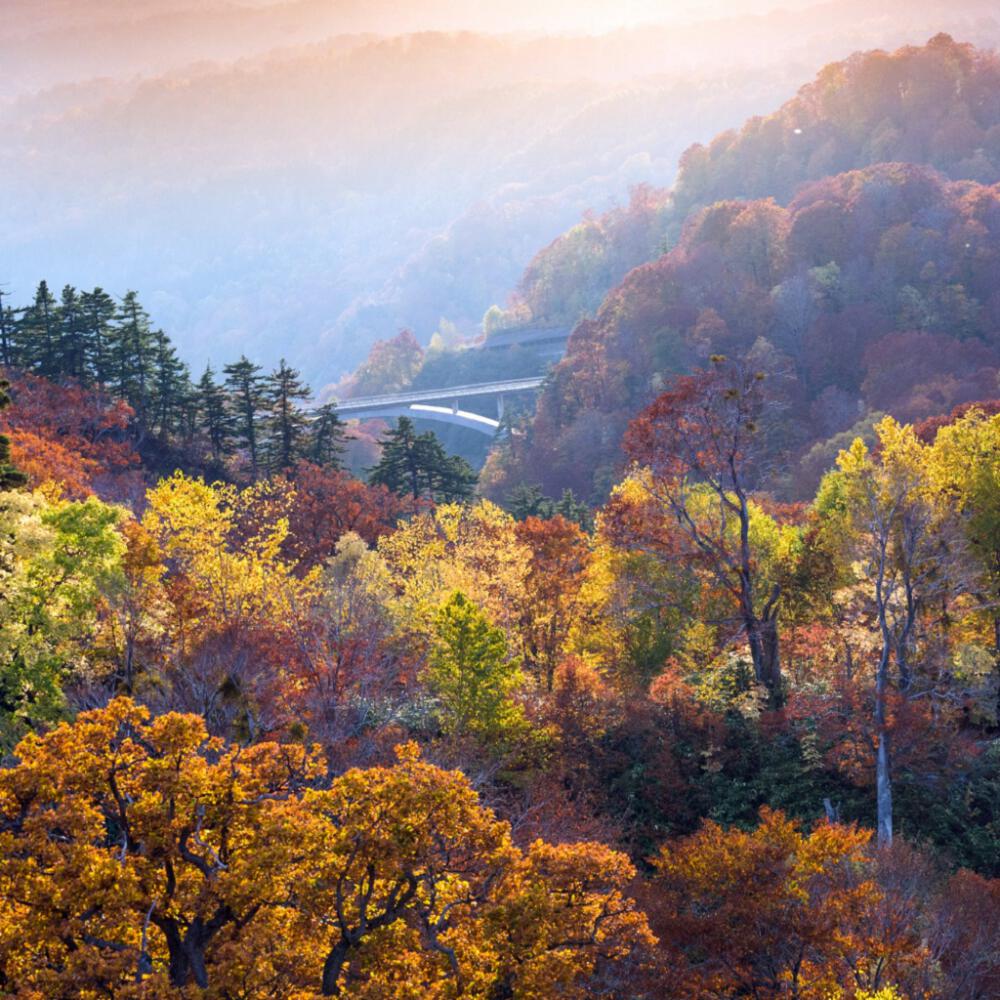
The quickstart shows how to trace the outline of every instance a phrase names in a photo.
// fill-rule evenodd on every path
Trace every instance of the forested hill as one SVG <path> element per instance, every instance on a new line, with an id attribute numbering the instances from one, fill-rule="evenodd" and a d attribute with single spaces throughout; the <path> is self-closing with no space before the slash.
<path id="1" fill-rule="evenodd" d="M 802 183 L 872 163 L 904 161 L 929 165 L 951 178 L 991 183 L 1000 180 L 1000 61 L 995 52 L 979 50 L 941 34 L 922 47 L 907 47 L 889 55 L 881 50 L 857 55 L 824 68 L 813 82 L 773 115 L 749 120 L 741 130 L 723 133 L 707 146 L 693 145 L 684 155 L 674 198 L 682 210 L 726 198 L 772 196 L 783 202 L 791 198 Z"/>
<path id="2" fill-rule="evenodd" d="M 628 270 L 655 257 L 668 241 L 675 244 L 684 220 L 694 210 L 723 199 L 772 197 L 785 204 L 803 182 L 881 162 L 913 162 L 932 166 L 949 178 L 994 183 L 1000 179 L 1000 61 L 993 50 L 979 50 L 940 34 L 922 47 L 907 47 L 890 54 L 880 51 L 858 53 L 844 61 L 828 65 L 792 99 L 771 115 L 750 118 L 741 129 L 724 131 L 706 145 L 695 143 L 682 155 L 674 189 L 639 189 L 630 206 L 586 219 L 540 252 L 526 270 L 515 296 L 511 319 L 526 315 L 536 322 L 573 322 L 592 303 L 594 308 Z"/>
<path id="3" fill-rule="evenodd" d="M 798 496 L 815 486 L 813 468 L 836 452 L 836 443 L 822 443 L 886 410 L 908 420 L 932 416 L 966 400 L 995 396 L 1000 324 L 997 302 L 1000 202 L 995 184 L 1000 178 L 1000 58 L 940 34 L 923 47 L 862 54 L 830 66 L 776 113 L 686 151 L 674 191 L 639 191 L 628 209 L 583 223 L 537 256 L 499 325 L 572 323 L 593 308 L 597 315 L 580 320 L 522 445 L 494 456 L 486 481 L 499 494 L 514 481 L 538 481 L 550 490 L 570 486 L 588 496 L 602 496 L 619 462 L 619 440 L 627 420 L 656 395 L 670 375 L 703 361 L 712 353 L 754 350 L 765 369 L 781 373 L 781 395 L 795 431 L 783 443 L 796 457 L 781 488 Z"/>
<path id="4" fill-rule="evenodd" d="M 7 250 L 0 282 L 21 303 L 43 275 L 54 284 L 138 291 L 194 369 L 242 354 L 269 368 L 283 356 L 319 387 L 351 371 L 377 341 L 411 328 L 422 345 L 452 326 L 471 336 L 492 304 L 503 301 L 537 251 L 591 209 L 602 211 L 624 199 L 633 184 L 671 185 L 682 150 L 783 101 L 822 64 L 860 49 L 920 42 L 942 28 L 989 45 L 1000 38 L 994 0 L 796 0 L 719 0 L 691 5 L 635 0 L 649 12 L 682 21 L 602 33 L 524 34 L 548 13 L 537 4 L 423 0 L 251 2 L 215 0 L 89 0 L 7 0 L 0 42 L 0 167 L 6 195 L 0 215 Z M 594 28 L 623 17 L 630 4 L 558 3 L 563 13 Z"/>

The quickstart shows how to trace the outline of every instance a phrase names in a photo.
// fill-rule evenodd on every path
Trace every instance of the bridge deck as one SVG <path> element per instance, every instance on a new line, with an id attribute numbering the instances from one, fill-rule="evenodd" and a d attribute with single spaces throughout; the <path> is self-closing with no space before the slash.
<path id="1" fill-rule="evenodd" d="M 501 331 L 489 335 L 481 345 L 481 349 L 488 350 L 503 349 L 518 346 L 555 346 L 561 355 L 565 350 L 566 344 L 572 331 L 563 327 L 533 327 L 528 329 Z"/>
<path id="2" fill-rule="evenodd" d="M 535 377 L 452 387 L 348 399 L 337 403 L 337 412 L 342 416 L 347 416 L 356 411 L 368 411 L 382 407 L 396 407 L 404 405 L 440 401 L 454 401 L 458 399 L 479 396 L 492 396 L 536 389 L 540 387 L 545 379 L 541 376 Z"/>

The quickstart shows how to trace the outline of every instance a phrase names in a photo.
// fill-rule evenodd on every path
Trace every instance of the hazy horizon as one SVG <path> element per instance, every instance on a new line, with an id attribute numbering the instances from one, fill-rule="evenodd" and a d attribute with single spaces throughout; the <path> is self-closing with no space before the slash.
<path id="1" fill-rule="evenodd" d="M 471 335 L 490 305 L 505 300 L 534 254 L 588 211 L 624 203 L 632 184 L 670 185 L 683 149 L 781 104 L 824 65 L 858 49 L 918 43 L 942 29 L 979 44 L 994 44 L 1000 33 L 991 5 L 983 1 L 864 4 L 858 0 L 713 3 L 515 3 L 506 7 L 466 2 L 209 2 L 196 9 L 180 0 L 72 3 L 12 0 L 0 49 L 8 72 L 0 84 L 1 176 L 8 195 L 0 217 L 6 236 L 0 282 L 15 304 L 25 304 L 40 278 L 54 286 L 105 287 L 117 295 L 134 288 L 195 370 L 209 360 L 218 365 L 243 352 L 269 366 L 285 355 L 316 385 L 336 379 L 361 361 L 372 342 L 409 326 L 424 344 L 441 324 Z"/>

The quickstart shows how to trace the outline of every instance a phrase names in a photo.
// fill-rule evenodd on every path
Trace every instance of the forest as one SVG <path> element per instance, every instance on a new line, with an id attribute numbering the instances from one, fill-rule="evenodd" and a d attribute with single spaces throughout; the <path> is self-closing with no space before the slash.
<path id="1" fill-rule="evenodd" d="M 778 112 L 685 152 L 673 191 L 637 190 L 629 207 L 571 230 L 536 257 L 500 325 L 575 325 L 566 358 L 557 366 L 533 420 L 487 473 L 492 496 L 525 477 L 553 490 L 569 487 L 598 503 L 606 497 L 620 466 L 617 446 L 627 421 L 655 398 L 665 380 L 718 353 L 756 354 L 759 364 L 781 375 L 790 436 L 784 481 L 771 485 L 785 500 L 807 498 L 848 434 L 868 435 L 880 414 L 916 421 L 951 411 L 953 406 L 996 395 L 997 339 L 997 184 L 1000 179 L 1000 63 L 995 52 L 963 45 L 942 34 L 924 46 L 861 54 L 827 68 Z"/>
<path id="2" fill-rule="evenodd" d="M 915 426 L 884 416 L 870 449 L 860 437 L 841 451 L 809 503 L 779 503 L 762 487 L 783 413 L 763 370 L 716 354 L 705 369 L 679 378 L 629 424 L 623 443 L 632 468 L 596 512 L 521 488 L 506 510 L 472 495 L 472 478 L 437 493 L 454 464 L 433 438 L 399 421 L 367 483 L 301 456 L 278 472 L 234 464 L 243 485 L 181 470 L 157 480 L 137 453 L 138 437 L 162 433 L 101 386 L 14 371 L 2 419 L 2 730 L 7 765 L 0 772 L 0 967 L 9 996 L 322 996 L 639 997 L 994 997 L 1000 978 L 1000 839 L 998 613 L 1000 404 L 973 406 Z M 222 410 L 240 415 L 239 387 L 221 387 Z"/>
<path id="3" fill-rule="evenodd" d="M 515 406 L 478 472 L 422 422 L 347 424 L 292 364 L 261 365 L 250 350 L 198 375 L 138 297 L 39 282 L 27 299 L 0 298 L 0 988 L 10 998 L 481 1000 L 996 1000 L 1000 983 L 1000 57 L 940 34 L 924 46 L 860 54 L 829 66 L 779 111 L 686 152 L 674 188 L 635 187 L 629 205 L 592 215 L 537 254 L 509 303 L 490 312 L 481 338 L 532 326 L 572 329 L 565 357 L 549 371 L 535 410 Z M 537 357 L 472 348 L 455 327 L 425 347 L 409 329 L 379 340 L 334 393 L 342 398 L 528 371 Z"/>

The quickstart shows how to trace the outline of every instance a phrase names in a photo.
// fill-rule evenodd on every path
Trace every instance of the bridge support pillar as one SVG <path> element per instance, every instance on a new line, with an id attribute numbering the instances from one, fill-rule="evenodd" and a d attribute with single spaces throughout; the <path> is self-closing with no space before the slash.
<path id="1" fill-rule="evenodd" d="M 497 398 L 497 421 L 503 422 L 505 410 L 504 403 L 504 396 L 502 393 L 498 393 Z"/>

